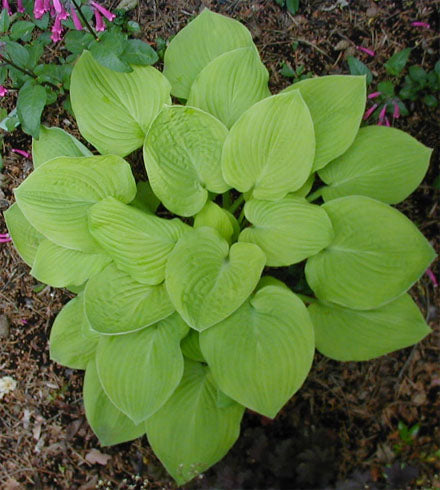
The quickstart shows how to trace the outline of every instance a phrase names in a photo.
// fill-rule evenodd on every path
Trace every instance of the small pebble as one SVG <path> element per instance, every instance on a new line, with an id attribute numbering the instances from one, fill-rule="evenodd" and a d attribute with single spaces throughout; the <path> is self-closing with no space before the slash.
<path id="1" fill-rule="evenodd" d="M 0 338 L 6 338 L 9 336 L 10 330 L 9 326 L 9 322 L 8 318 L 4 315 L 1 315 L 0 318 Z"/>

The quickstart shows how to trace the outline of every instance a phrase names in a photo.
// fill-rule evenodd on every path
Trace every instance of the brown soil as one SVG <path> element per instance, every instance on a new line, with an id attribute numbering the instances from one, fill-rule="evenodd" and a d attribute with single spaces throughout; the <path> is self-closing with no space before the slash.
<path id="1" fill-rule="evenodd" d="M 337 488 L 385 488 L 384 471 L 388 471 L 388 488 L 440 488 L 440 360 L 439 291 L 426 275 L 411 290 L 434 332 L 418 345 L 366 363 L 336 363 L 317 354 L 313 368 L 305 384 L 273 422 L 251 413 L 245 415 L 241 438 L 225 459 L 187 487 L 276 489 Z M 176 488 L 150 449 L 145 438 L 111 448 L 102 448 L 86 423 L 82 403 L 82 374 L 49 361 L 48 337 L 54 317 L 71 296 L 68 292 L 47 287 L 41 290 L 12 247 L 6 243 L 0 247 L 0 310 L 10 325 L 0 342 L 0 376 L 10 375 L 18 381 L 17 388 L 0 401 L 0 488 L 30 488 L 90 489 L 99 488 Z M 367 64 L 375 75 L 375 83 L 387 78 L 382 64 L 399 48 L 414 47 L 410 61 L 431 69 L 439 57 L 439 1 L 416 0 L 398 1 L 342 1 L 302 0 L 299 14 L 292 16 L 270 0 L 205 1 L 203 5 L 240 20 L 251 30 L 264 61 L 269 68 L 274 93 L 291 82 L 279 74 L 282 60 L 296 66 L 303 64 L 314 74 L 347 73 L 346 56 L 354 53 Z M 434 180 L 439 174 L 440 114 L 416 101 L 411 108 L 411 116 L 396 121 L 396 126 L 405 130 L 435 150 L 429 172 L 419 189 L 399 208 L 416 223 L 438 252 L 440 248 L 440 191 L 434 187 Z M 168 38 L 178 32 L 203 6 L 198 0 L 142 1 L 131 14 L 141 25 L 144 38 L 153 43 L 157 36 Z M 5 210 L 14 200 L 12 191 L 31 172 L 31 163 L 11 152 L 11 147 L 30 151 L 31 139 L 19 131 L 5 135 L 3 149 L 4 161 L 3 180 L 0 190 L 0 209 Z M 45 122 L 78 135 L 73 119 L 58 106 L 45 111 Z M 420 423 L 420 431 L 412 444 L 403 444 L 397 429 L 399 421 L 409 426 Z M 355 49 L 356 44 L 376 50 L 376 56 L 371 58 Z M 100 457 L 103 464 L 88 462 L 94 449 L 111 458 Z M 430 22 L 431 30 L 410 27 L 414 20 Z M 438 259 L 431 268 L 438 278 L 440 274 Z M 409 475 L 397 465 L 386 468 L 396 462 L 406 464 Z M 7 232 L 2 217 L 0 232 Z M 293 41 L 299 41 L 298 48 L 292 49 Z M 354 473 L 348 483 L 340 483 Z"/>

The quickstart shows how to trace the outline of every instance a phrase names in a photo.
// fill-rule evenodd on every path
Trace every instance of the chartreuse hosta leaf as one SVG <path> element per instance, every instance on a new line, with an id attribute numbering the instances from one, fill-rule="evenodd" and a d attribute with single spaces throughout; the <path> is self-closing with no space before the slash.
<path id="1" fill-rule="evenodd" d="M 59 157 L 64 156 L 75 157 L 92 156 L 92 153 L 79 141 L 74 137 L 60 128 L 54 127 L 49 127 L 41 126 L 38 140 L 32 139 L 32 156 L 34 168 L 38 167 L 47 161 Z"/>
<path id="2" fill-rule="evenodd" d="M 235 217 L 229 212 L 211 201 L 208 201 L 199 213 L 195 216 L 194 223 L 194 228 L 198 228 L 208 226 L 216 229 L 224 239 L 230 243 L 236 240 L 240 229 L 239 225 Z"/>
<path id="3" fill-rule="evenodd" d="M 156 211 L 160 204 L 160 200 L 154 194 L 149 183 L 150 182 L 140 181 L 137 184 L 137 191 L 136 195 L 134 199 L 130 204 L 132 206 L 146 213 L 151 214 L 155 214 Z"/>
<path id="4" fill-rule="evenodd" d="M 305 197 L 308 195 L 313 186 L 315 179 L 315 173 L 312 173 L 308 178 L 301 188 L 293 192 L 288 194 L 288 196 Z"/>
<path id="5" fill-rule="evenodd" d="M 33 226 L 48 239 L 59 245 L 89 253 L 98 253 L 102 251 L 91 235 L 88 228 L 87 212 L 92 205 L 108 196 L 112 196 L 124 202 L 130 202 L 136 195 L 136 186 L 129 164 L 119 157 L 114 155 L 78 158 L 60 157 L 47 162 L 36 169 L 15 191 L 16 200 L 24 215 Z"/>
<path id="6" fill-rule="evenodd" d="M 258 246 L 248 243 L 234 243 L 230 249 L 228 244 L 214 228 L 202 227 L 184 235 L 169 256 L 166 268 L 166 288 L 173 304 L 182 317 L 192 328 L 201 331 L 221 321 L 235 311 L 246 299 L 257 285 L 266 260 L 263 252 Z"/>
<path id="7" fill-rule="evenodd" d="M 206 362 L 206 361 L 200 349 L 199 336 L 201 335 L 195 330 L 191 328 L 188 334 L 184 338 L 181 343 L 181 348 L 182 352 L 186 358 L 201 362 Z"/>
<path id="8" fill-rule="evenodd" d="M 87 324 L 87 319 L 84 313 L 83 293 L 81 293 L 65 305 L 57 316 L 51 330 L 49 342 L 51 359 L 67 367 L 78 369 L 86 369 L 88 363 L 90 359 L 94 358 L 99 336 L 95 333 L 91 332 Z"/>
<path id="9" fill-rule="evenodd" d="M 336 198 L 351 195 L 364 195 L 391 204 L 396 204 L 408 197 L 419 185 L 427 171 L 432 150 L 420 143 L 414 138 L 400 130 L 393 128 L 378 126 L 371 126 L 360 129 L 351 147 L 345 153 L 319 172 L 319 176 L 328 186 L 323 188 L 322 195 L 326 201 Z"/>
<path id="10" fill-rule="evenodd" d="M 211 115 L 197 108 L 181 106 L 171 106 L 162 110 L 153 123 L 146 138 L 144 146 L 144 156 L 145 164 L 151 186 L 154 192 L 168 209 L 174 213 L 183 216 L 192 216 L 202 209 L 208 198 L 208 191 L 215 193 L 222 193 L 229 189 L 222 176 L 221 163 L 221 156 L 223 144 L 228 132 L 225 126 L 218 120 Z"/>
<path id="11" fill-rule="evenodd" d="M 286 287 L 264 283 L 237 311 L 221 322 L 200 334 L 200 344 L 202 352 L 212 372 L 214 379 L 222 391 L 235 400 L 257 412 L 272 418 L 302 385 L 311 367 L 314 353 L 314 335 L 312 323 L 304 303 Z"/>
<path id="12" fill-rule="evenodd" d="M 92 429 L 97 436 L 102 446 L 108 446 L 118 444 L 132 440 L 142 436 L 145 432 L 144 424 L 135 425 L 132 420 L 119 410 L 110 400 L 105 393 L 100 383 L 96 367 L 95 358 L 88 363 L 84 378 L 83 395 L 85 412 L 87 420 Z"/>
<path id="13" fill-rule="evenodd" d="M 257 199 L 272 200 L 280 199 L 288 193 L 299 189 L 305 183 L 311 172 L 315 150 L 315 144 L 313 124 L 309 111 L 299 91 L 269 97 L 255 104 L 243 114 L 233 126 L 225 142 L 222 155 L 222 166 L 224 178 L 228 184 L 241 192 L 252 192 L 252 196 Z"/>
<path id="14" fill-rule="evenodd" d="M 332 225 L 328 216 L 321 207 L 308 203 L 304 198 L 288 196 L 278 201 L 264 201 L 252 199 L 245 204 L 244 211 L 246 217 L 252 226 L 245 228 L 239 236 L 239 241 L 254 243 L 262 249 L 267 258 L 266 265 L 274 267 L 290 265 L 301 261 L 317 253 L 329 244 L 333 237 Z"/>
<path id="15" fill-rule="evenodd" d="M 106 68 L 96 61 L 88 51 L 84 51 L 80 58 L 76 63 L 72 73 L 70 91 L 72 106 L 81 134 L 102 153 L 110 153 L 123 156 L 142 146 L 149 125 L 165 104 L 170 104 L 170 85 L 166 78 L 157 70 L 150 66 L 133 66 L 133 71 L 129 73 L 117 72 Z"/>
<path id="16" fill-rule="evenodd" d="M 79 286 L 101 270 L 112 261 L 111 257 L 103 253 L 85 253 L 78 250 L 70 249 L 57 245 L 49 240 L 43 239 L 40 244 L 37 251 L 31 272 L 34 277 L 43 283 L 48 284 L 54 287 Z"/>
<path id="17" fill-rule="evenodd" d="M 227 52 L 213 59 L 200 73 L 192 85 L 187 103 L 188 105 L 198 107 L 212 114 L 230 128 L 243 112 L 260 100 L 271 95 L 268 86 L 269 75 L 258 54 L 254 47 L 246 47 Z"/>
<path id="18" fill-rule="evenodd" d="M 24 262 L 28 265 L 32 267 L 39 244 L 45 237 L 33 227 L 25 217 L 16 203 L 13 203 L 4 213 L 5 220 L 9 233 L 14 245 Z"/>
<path id="19" fill-rule="evenodd" d="M 146 420 L 145 425 L 149 443 L 167 470 L 180 486 L 190 480 L 220 460 L 227 452 L 238 438 L 241 419 L 245 408 L 237 403 L 233 402 L 224 407 L 218 407 L 218 390 L 209 368 L 197 362 L 186 359 L 183 377 L 180 384 L 170 398 L 160 410 Z"/>
<path id="20" fill-rule="evenodd" d="M 170 397 L 178 385 L 182 377 L 184 364 L 183 357 L 180 347 L 180 340 L 188 333 L 189 328 L 176 312 L 175 314 L 156 324 L 137 332 L 124 335 L 101 337 L 96 354 L 96 361 L 100 381 L 105 392 L 114 405 L 137 424 L 154 414 Z"/>
<path id="21" fill-rule="evenodd" d="M 342 361 L 366 361 L 387 354 L 392 351 L 410 346 L 418 342 L 431 332 L 417 306 L 407 293 L 380 308 L 364 311 L 354 310 L 342 307 L 329 303 L 314 303 L 308 309 L 314 325 L 317 349 L 322 353 L 330 358 Z"/>
<path id="22" fill-rule="evenodd" d="M 170 82 L 172 87 L 172 94 L 177 97 L 187 99 L 193 82 L 197 76 L 208 63 L 223 53 L 243 47 L 251 47 L 255 49 L 251 34 L 240 22 L 205 9 L 173 38 L 165 52 L 164 59 L 164 74 Z"/>
<path id="23" fill-rule="evenodd" d="M 335 158 L 344 153 L 352 143 L 358 131 L 365 107 L 366 99 L 366 84 L 364 76 L 333 75 L 303 80 L 285 89 L 282 93 L 299 90 L 309 109 L 313 120 L 316 142 L 316 151 L 313 171 L 322 168 Z"/>
<path id="24" fill-rule="evenodd" d="M 435 257 L 434 250 L 412 222 L 397 210 L 383 203 L 364 196 L 350 196 L 329 201 L 322 206 L 331 219 L 335 235 L 331 244 L 318 254 L 308 259 L 305 270 L 307 281 L 319 299 L 332 302 L 355 309 L 368 310 L 382 306 L 401 295 L 419 278 Z"/>
<path id="25" fill-rule="evenodd" d="M 106 198 L 92 207 L 89 212 L 89 231 L 99 244 L 113 259 L 119 268 L 132 276 L 135 280 L 145 284 L 155 285 L 163 282 L 165 275 L 165 266 L 168 255 L 174 247 L 178 239 L 191 228 L 178 219 L 167 220 L 141 211 L 112 198 Z"/>
<path id="26" fill-rule="evenodd" d="M 122 334 L 142 329 L 170 315 L 174 310 L 167 293 L 164 284 L 151 286 L 137 282 L 128 274 L 118 269 L 114 264 L 110 264 L 101 272 L 91 278 L 87 283 L 85 291 L 85 312 L 94 331 L 104 334 Z"/>

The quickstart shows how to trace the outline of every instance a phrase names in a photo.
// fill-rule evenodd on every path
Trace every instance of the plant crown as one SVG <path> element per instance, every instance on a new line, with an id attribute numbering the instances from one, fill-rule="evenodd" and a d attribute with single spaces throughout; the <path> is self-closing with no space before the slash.
<path id="1" fill-rule="evenodd" d="M 51 359 L 71 368 L 85 369 L 84 402 L 88 421 L 103 445 L 117 444 L 146 434 L 151 446 L 174 479 L 181 485 L 222 458 L 237 439 L 245 407 L 272 418 L 302 385 L 311 367 L 315 348 L 328 357 L 343 361 L 367 360 L 416 343 L 431 331 L 407 291 L 414 284 L 436 256 L 431 246 L 410 220 L 390 205 L 399 203 L 419 186 L 429 164 L 431 150 L 398 129 L 376 126 L 359 128 L 367 100 L 364 76 L 327 76 L 303 80 L 274 95 L 268 91 L 268 73 L 246 28 L 237 21 L 205 10 L 173 38 L 165 53 L 163 74 L 152 67 L 137 67 L 125 74 L 104 68 L 86 50 L 75 65 L 71 82 L 71 101 L 81 133 L 102 155 L 92 154 L 82 143 L 60 129 L 41 127 L 39 139 L 33 141 L 34 170 L 15 191 L 16 201 L 5 214 L 13 243 L 37 280 L 55 287 L 65 287 L 78 294 L 58 313 L 50 337 Z M 148 182 L 135 181 L 130 166 L 123 157 L 142 146 Z M 310 195 L 317 176 L 326 184 Z M 173 105 L 170 94 L 187 104 Z M 321 206 L 310 202 L 322 198 Z"/>

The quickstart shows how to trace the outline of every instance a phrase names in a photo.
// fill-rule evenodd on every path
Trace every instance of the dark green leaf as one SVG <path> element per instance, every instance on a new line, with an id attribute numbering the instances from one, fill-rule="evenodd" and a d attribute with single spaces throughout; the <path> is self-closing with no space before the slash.
<path id="1" fill-rule="evenodd" d="M 12 116 L 14 117 L 7 118 L 5 123 L 7 130 L 7 131 L 11 132 L 19 125 L 19 121 L 17 116 Z"/>
<path id="2" fill-rule="evenodd" d="M 0 66 L 0 85 L 1 85 L 5 82 L 7 75 L 8 71 L 6 67 L 7 66 Z M 1 121 L 1 117 L 0 119 Z"/>
<path id="3" fill-rule="evenodd" d="M 133 21 L 128 21 L 127 24 L 127 31 L 131 33 L 139 33 L 141 30 L 140 26 L 137 22 Z"/>
<path id="4" fill-rule="evenodd" d="M 437 61 L 435 65 L 434 70 L 439 76 L 440 74 L 440 60 L 438 61 Z"/>
<path id="5" fill-rule="evenodd" d="M 363 62 L 356 58 L 352 56 L 348 56 L 347 60 L 349 67 L 350 73 L 353 75 L 366 75 L 366 77 L 367 85 L 371 83 L 373 78 L 373 76 L 370 70 Z"/>
<path id="6" fill-rule="evenodd" d="M 402 50 L 395 53 L 385 64 L 386 71 L 390 74 L 396 76 L 400 75 L 400 74 L 405 67 L 411 53 L 411 48 L 406 48 Z"/>
<path id="7" fill-rule="evenodd" d="M 43 54 L 44 50 L 43 46 L 41 44 L 37 43 L 28 47 L 29 60 L 28 63 L 29 68 L 34 68 Z"/>
<path id="8" fill-rule="evenodd" d="M 434 95 L 428 94 L 429 95 L 425 95 L 423 99 L 424 104 L 428 106 L 429 107 L 436 107 L 438 103 L 438 101 L 436 97 Z"/>
<path id="9" fill-rule="evenodd" d="M 88 48 L 90 44 L 94 39 L 92 35 L 88 32 L 82 31 L 78 31 L 74 30 L 69 32 L 65 37 L 64 42 L 65 40 L 65 46 L 71 53 L 76 54 L 81 54 L 83 50 Z"/>
<path id="10" fill-rule="evenodd" d="M 2 9 L 1 13 L 0 14 L 0 33 L 4 33 L 8 31 L 10 24 L 10 18 L 6 9 Z"/>
<path id="11" fill-rule="evenodd" d="M 426 84 L 427 80 L 427 74 L 425 70 L 421 67 L 416 65 L 414 65 L 409 68 L 409 77 L 414 81 L 418 83 L 423 88 Z"/>
<path id="12" fill-rule="evenodd" d="M 150 65 L 155 63 L 159 58 L 157 54 L 153 48 L 148 44 L 140 40 L 136 39 L 132 39 L 125 42 L 125 48 L 122 54 L 121 58 L 128 63 L 134 65 Z"/>
<path id="13" fill-rule="evenodd" d="M 97 62 L 106 67 L 112 70 L 120 72 L 131 72 L 132 70 L 128 64 L 120 58 L 123 53 L 125 46 L 125 39 L 123 35 L 119 33 L 109 32 L 105 32 L 101 37 L 99 41 L 92 43 L 90 47 L 90 51 Z"/>
<path id="14" fill-rule="evenodd" d="M 21 39 L 25 42 L 30 41 L 32 36 L 32 32 L 35 27 L 34 23 L 27 21 L 17 21 L 12 26 L 10 34 L 10 38 L 14 41 Z"/>
<path id="15" fill-rule="evenodd" d="M 300 0 L 286 0 L 286 6 L 288 11 L 293 14 L 296 14 L 299 9 Z"/>
<path id="16" fill-rule="evenodd" d="M 4 41 L 6 45 L 5 48 L 6 55 L 18 65 L 22 67 L 27 67 L 29 60 L 29 54 L 27 49 L 23 46 L 18 43 L 12 41 Z"/>
<path id="17" fill-rule="evenodd" d="M 280 71 L 281 75 L 289 78 L 293 78 L 295 76 L 295 72 L 290 65 L 284 62 L 283 63 Z"/>
<path id="18" fill-rule="evenodd" d="M 45 13 L 40 19 L 35 19 L 34 17 L 34 24 L 39 28 L 43 30 L 47 29 L 47 28 L 49 24 L 49 13 Z"/>
<path id="19" fill-rule="evenodd" d="M 34 44 L 38 44 L 42 46 L 46 46 L 51 43 L 52 43 L 50 31 L 46 31 L 39 35 L 35 41 L 34 40 Z"/>
<path id="20" fill-rule="evenodd" d="M 395 95 L 395 91 L 393 83 L 390 81 L 383 81 L 378 84 L 378 89 L 381 93 L 387 97 L 392 97 Z"/>
<path id="21" fill-rule="evenodd" d="M 41 115 L 46 103 L 46 89 L 40 85 L 30 85 L 30 84 L 22 87 L 19 92 L 17 103 L 17 111 L 18 117 L 22 125 L 24 132 L 31 135 L 38 140 Z"/>

